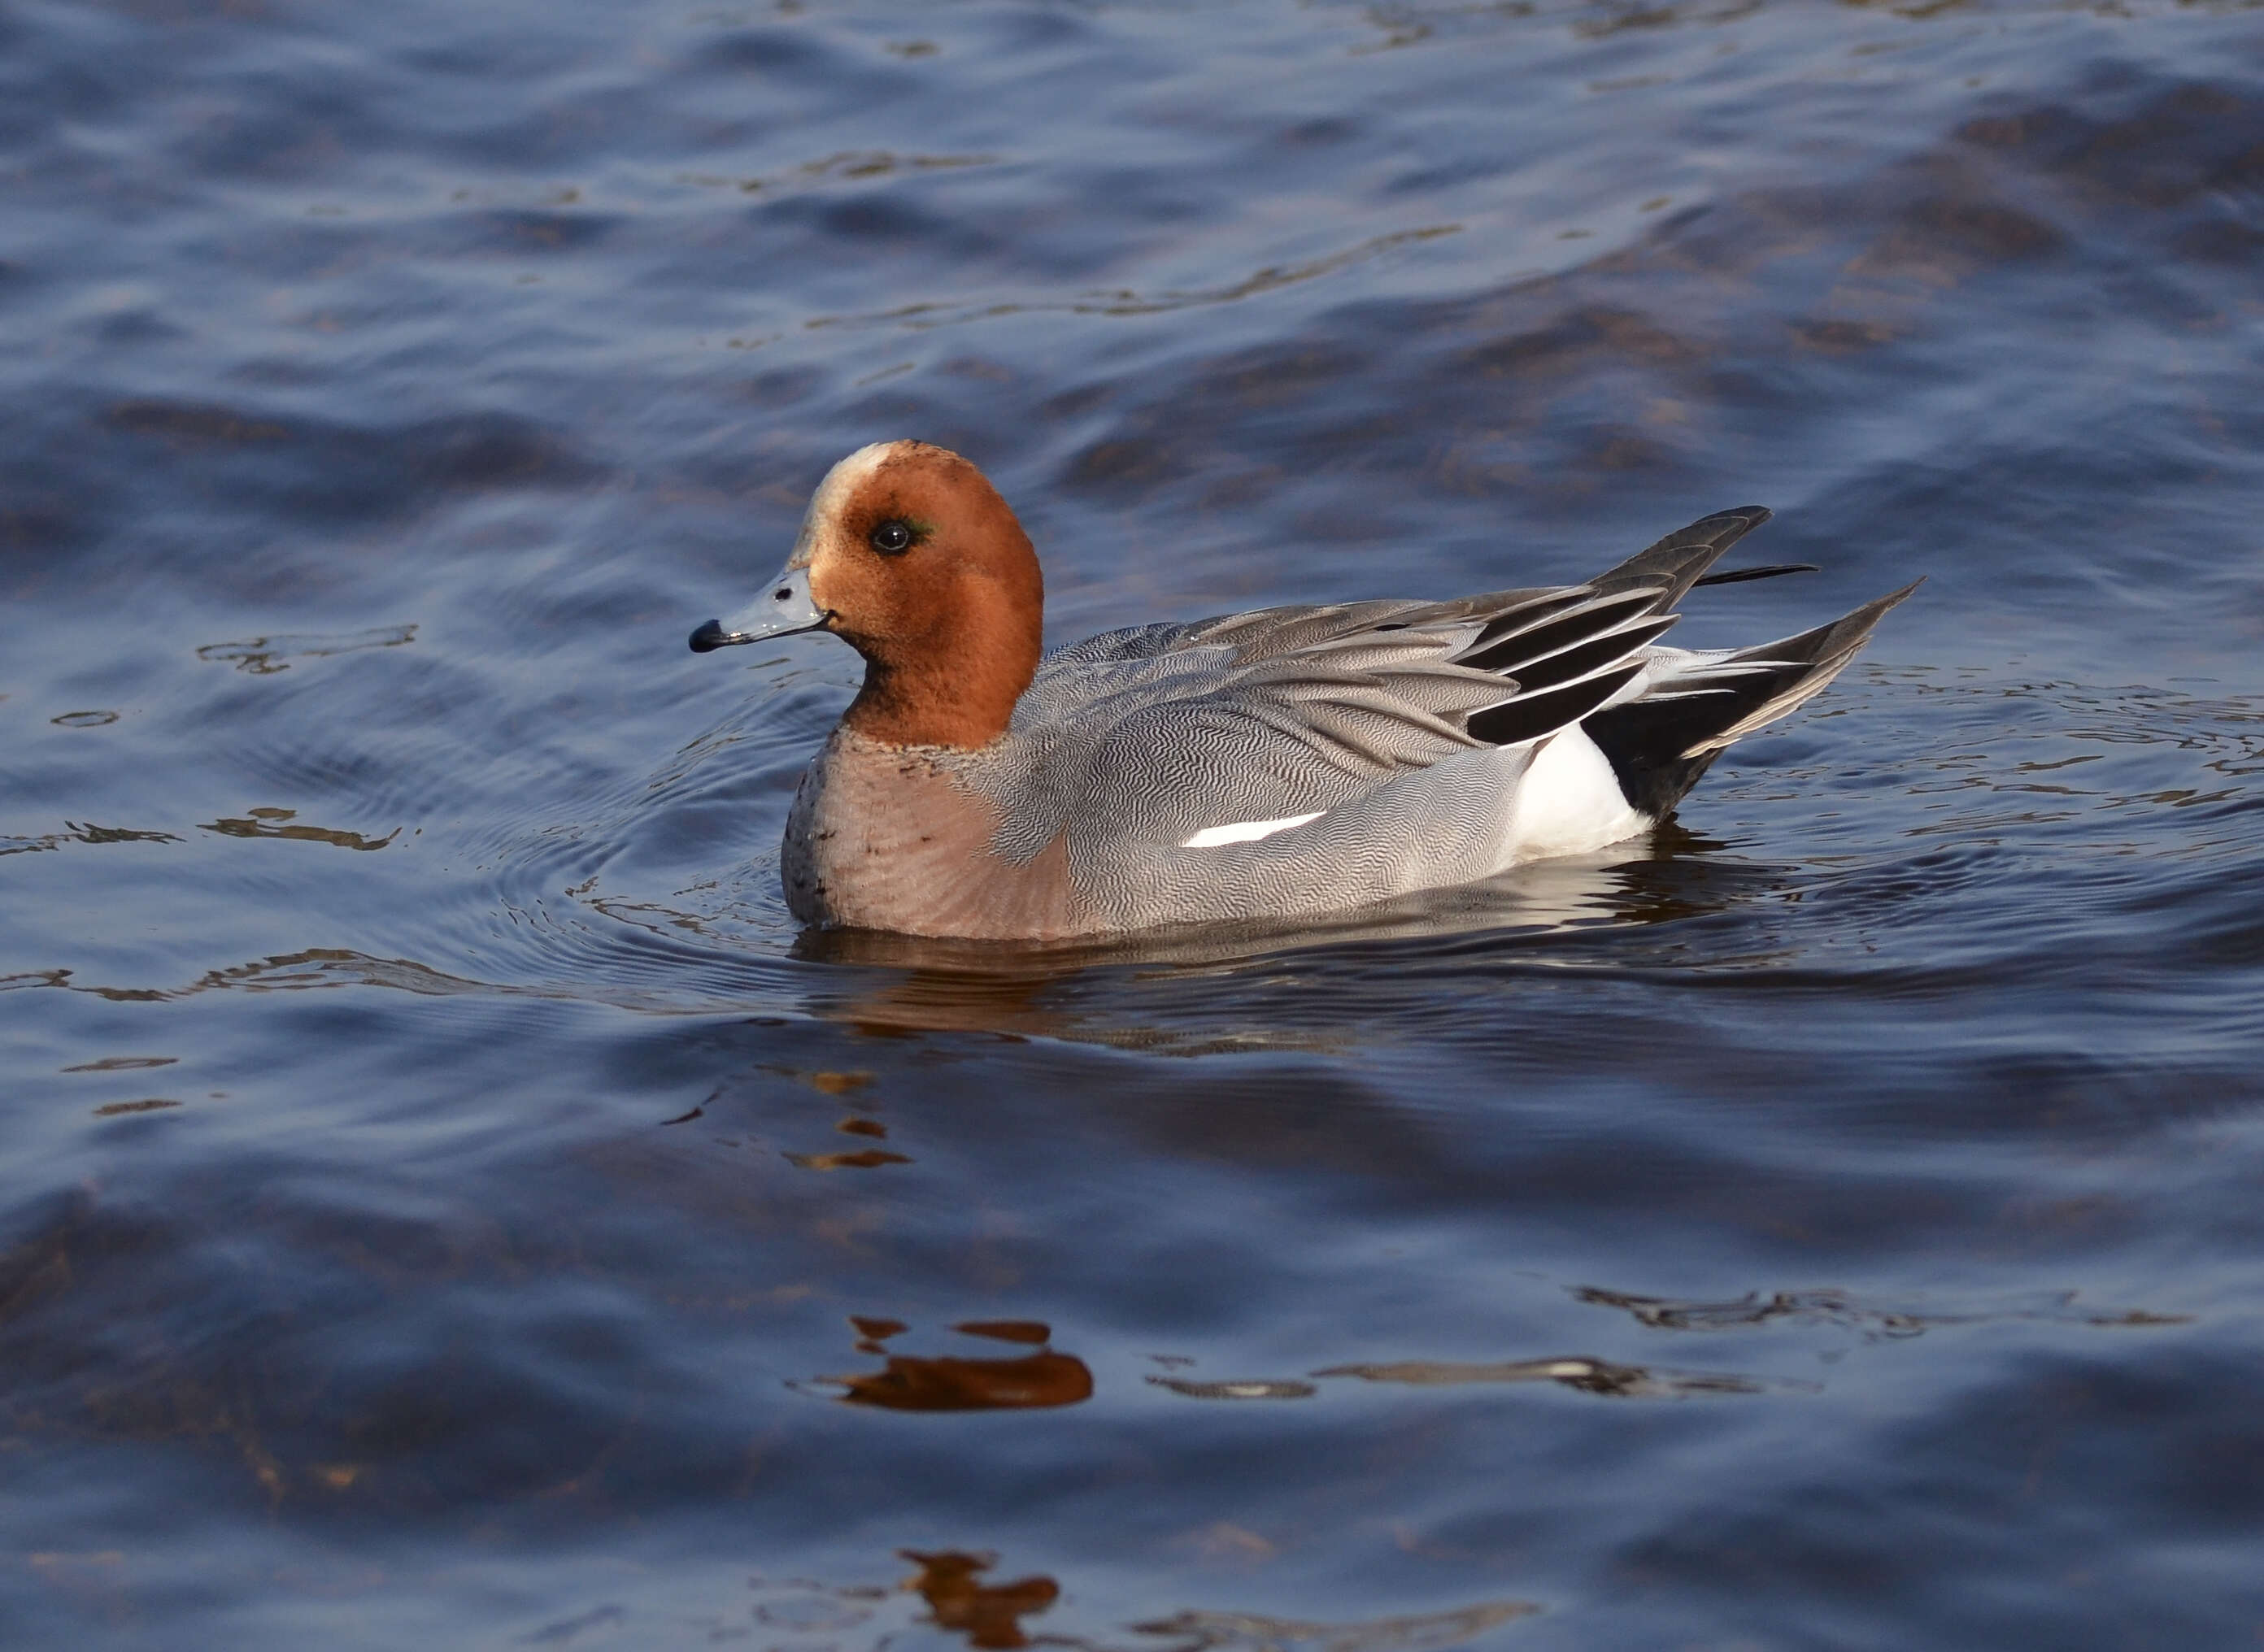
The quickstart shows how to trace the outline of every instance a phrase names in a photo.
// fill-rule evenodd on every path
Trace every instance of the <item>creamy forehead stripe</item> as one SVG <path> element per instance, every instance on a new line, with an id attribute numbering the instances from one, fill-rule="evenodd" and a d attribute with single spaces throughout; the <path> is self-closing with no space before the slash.
<path id="1" fill-rule="evenodd" d="M 828 473 L 813 494 L 788 563 L 789 569 L 808 565 L 815 553 L 816 536 L 823 526 L 838 518 L 850 498 L 902 442 L 891 441 L 867 445 L 838 461 Z"/>
<path id="2" fill-rule="evenodd" d="M 1323 811 L 1270 820 L 1239 822 L 1200 830 L 1179 845 L 1189 848 L 1206 848 L 1239 843 L 1258 841 L 1280 832 L 1301 826 L 1318 818 Z"/>

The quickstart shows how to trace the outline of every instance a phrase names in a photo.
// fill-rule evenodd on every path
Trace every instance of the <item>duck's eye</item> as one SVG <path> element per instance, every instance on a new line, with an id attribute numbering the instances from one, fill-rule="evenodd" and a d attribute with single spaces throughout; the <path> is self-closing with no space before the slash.
<path id="1" fill-rule="evenodd" d="M 911 548 L 915 537 L 910 526 L 902 520 L 891 519 L 883 522 L 873 529 L 868 537 L 870 544 L 875 551 L 887 555 L 898 555 Z"/>

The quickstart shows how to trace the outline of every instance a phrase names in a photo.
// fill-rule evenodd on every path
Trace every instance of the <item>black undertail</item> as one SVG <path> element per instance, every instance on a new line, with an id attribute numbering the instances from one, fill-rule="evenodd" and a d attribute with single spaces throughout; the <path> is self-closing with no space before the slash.
<path id="1" fill-rule="evenodd" d="M 1705 665 L 1701 673 L 1665 683 L 1649 695 L 1592 714 L 1581 725 L 1610 764 L 1630 806 L 1658 819 L 1670 812 L 1732 740 L 1790 712 L 1834 678 L 1865 642 L 1881 617 L 1917 589 L 1916 582 L 1833 621 L 1789 638 L 1750 648 Z"/>

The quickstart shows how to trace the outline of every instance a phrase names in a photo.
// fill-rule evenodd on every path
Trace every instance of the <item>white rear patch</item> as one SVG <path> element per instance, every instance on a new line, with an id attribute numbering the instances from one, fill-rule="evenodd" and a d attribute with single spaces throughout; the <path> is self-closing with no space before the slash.
<path id="1" fill-rule="evenodd" d="M 1507 841 L 1511 854 L 1505 866 L 1546 857 L 1584 852 L 1629 837 L 1652 822 L 1630 807 L 1608 762 L 1584 730 L 1576 725 L 1556 732 L 1539 750 L 1513 792 Z"/>
<path id="2" fill-rule="evenodd" d="M 1245 822 L 1200 830 L 1179 845 L 1186 848 L 1207 848 L 1240 843 L 1259 841 L 1280 832 L 1301 826 L 1318 818 L 1323 811 L 1266 821 Z"/>

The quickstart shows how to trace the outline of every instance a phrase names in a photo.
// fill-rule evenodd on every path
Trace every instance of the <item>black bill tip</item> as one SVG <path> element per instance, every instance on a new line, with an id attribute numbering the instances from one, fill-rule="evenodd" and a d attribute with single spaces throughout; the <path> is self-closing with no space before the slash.
<path id="1" fill-rule="evenodd" d="M 710 619 L 703 623 L 692 633 L 689 641 L 689 648 L 695 653 L 706 653 L 727 645 L 730 639 L 717 620 Z"/>

